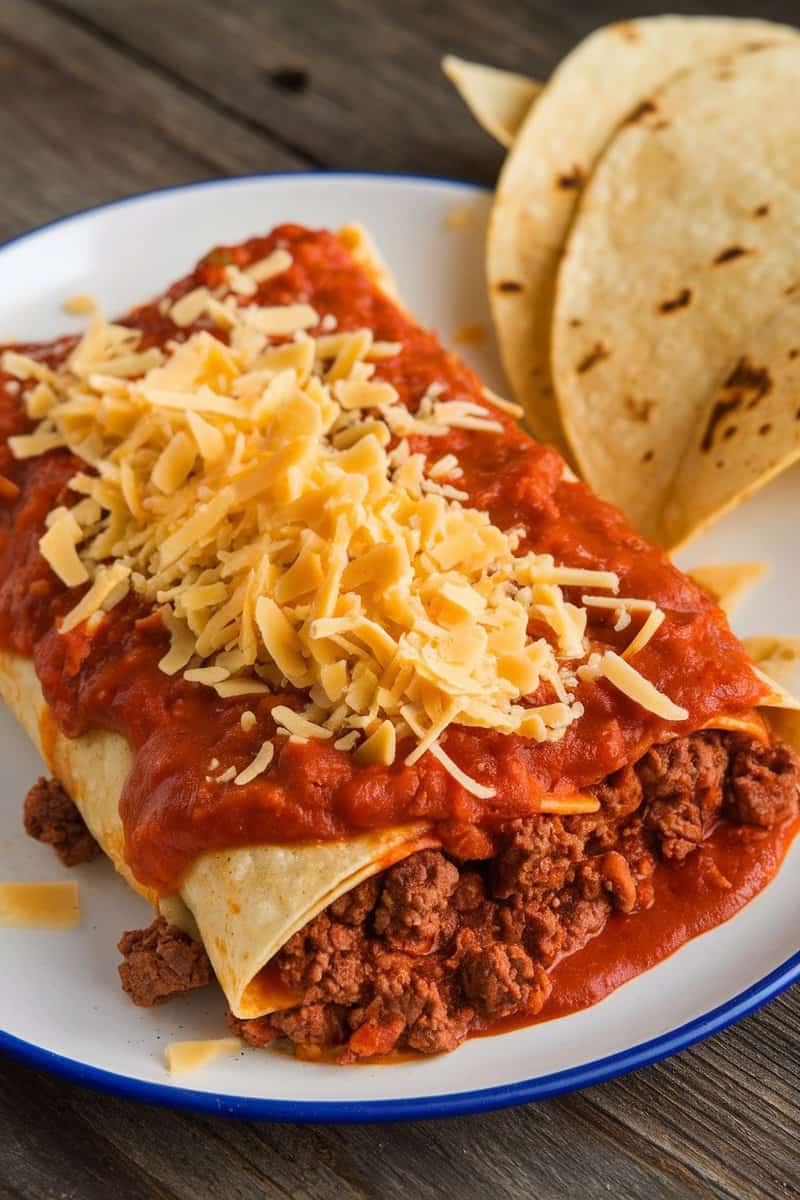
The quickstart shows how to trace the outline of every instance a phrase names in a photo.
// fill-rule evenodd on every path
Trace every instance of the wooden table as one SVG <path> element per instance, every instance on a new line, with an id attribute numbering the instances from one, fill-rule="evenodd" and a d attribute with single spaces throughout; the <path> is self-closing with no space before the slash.
<path id="1" fill-rule="evenodd" d="M 65 213 L 136 191 L 218 175 L 326 167 L 435 173 L 491 183 L 502 159 L 500 150 L 476 128 L 438 70 L 440 55 L 447 50 L 544 77 L 578 38 L 605 21 L 660 11 L 660 3 L 448 0 L 271 0 L 2 0 L 0 10 L 0 236 L 10 236 Z M 789 1197 L 800 1192 L 797 1146 L 800 1135 L 800 990 L 793 991 L 735 1028 L 662 1064 L 579 1094 L 522 1109 L 436 1123 L 375 1127 L 303 1127 L 238 1123 L 184 1115 L 92 1093 L 7 1059 L 0 1063 L 0 1197 L 158 1198 L 333 1197 L 552 1197 Z M 709 11 L 797 20 L 797 0 L 760 3 L 708 0 L 698 5 L 670 3 L 672 11 Z"/>

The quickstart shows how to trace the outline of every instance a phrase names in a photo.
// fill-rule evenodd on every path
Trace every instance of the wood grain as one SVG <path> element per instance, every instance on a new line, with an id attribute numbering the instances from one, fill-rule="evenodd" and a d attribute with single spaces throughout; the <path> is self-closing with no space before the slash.
<path id="1" fill-rule="evenodd" d="M 796 1148 L 800 1127 L 795 1091 L 800 1061 L 797 1038 L 798 1002 L 795 993 L 716 1038 L 665 1063 L 579 1094 L 516 1110 L 444 1121 L 390 1126 L 302 1127 L 189 1116 L 96 1094 L 8 1061 L 0 1074 L 0 1196 L 34 1198 L 50 1194 L 104 1200 L 118 1183 L 125 1197 L 232 1198 L 251 1196 L 403 1200 L 412 1192 L 422 1200 L 448 1193 L 470 1197 L 513 1198 L 534 1192 L 542 1200 L 567 1196 L 678 1200 L 682 1197 L 775 1198 L 797 1196 Z"/>
<path id="2" fill-rule="evenodd" d="M 439 72 L 439 57 L 449 51 L 544 77 L 575 41 L 599 23 L 659 11 L 662 4 L 507 0 L 501 5 L 474 0 L 273 0 L 269 4 L 233 0 L 2 0 L 0 18 L 0 237 L 16 234 L 57 215 L 130 192 L 216 175 L 318 166 L 437 173 L 491 182 L 501 161 L 500 150 L 476 126 Z M 800 992 L 796 989 L 746 1021 L 671 1060 L 572 1097 L 479 1117 L 392 1126 L 310 1127 L 236 1122 L 177 1113 L 87 1091 L 9 1059 L 0 1060 L 0 1200 L 39 1200 L 44 1197 L 200 1200 L 261 1197 L 354 1200 L 459 1197 L 491 1198 L 677 1200 L 696 1197 L 771 1199 L 799 1196 Z M 758 4 L 708 0 L 702 4 L 669 4 L 670 10 L 799 19 L 794 0 Z"/>
<path id="3" fill-rule="evenodd" d="M 223 174 L 306 168 L 308 159 L 287 149 L 217 107 L 208 105 L 160 71 L 153 71 L 114 46 L 101 42 L 74 22 L 27 0 L 4 0 L 0 6 L 0 144 L 5 148 L 0 216 L 0 238 L 15 234 L 59 215 L 137 191 Z"/>

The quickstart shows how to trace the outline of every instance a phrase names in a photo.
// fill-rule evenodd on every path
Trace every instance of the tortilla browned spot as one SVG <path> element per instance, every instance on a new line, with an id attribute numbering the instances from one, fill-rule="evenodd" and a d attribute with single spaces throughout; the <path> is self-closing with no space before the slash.
<path id="1" fill-rule="evenodd" d="M 498 291 L 504 293 L 516 293 L 522 291 L 522 284 L 513 280 L 502 280 L 496 286 Z"/>
<path id="2" fill-rule="evenodd" d="M 637 122 L 646 115 L 653 113 L 657 111 L 657 106 L 654 101 L 648 99 L 640 102 L 632 111 L 626 119 L 626 123 L 633 124 Z"/>
<path id="3" fill-rule="evenodd" d="M 626 396 L 625 401 L 626 410 L 635 421 L 640 422 L 647 423 L 654 407 L 654 401 L 646 399 L 638 400 L 631 396 Z"/>
<path id="4" fill-rule="evenodd" d="M 596 342 L 593 347 L 579 362 L 576 367 L 577 373 L 582 374 L 588 371 L 598 363 L 610 356 L 610 350 L 600 342 Z"/>
<path id="5" fill-rule="evenodd" d="M 759 205 L 754 211 L 754 217 L 763 217 L 769 214 L 769 204 L 765 203 Z"/>
<path id="6" fill-rule="evenodd" d="M 581 168 L 577 165 L 573 165 L 572 169 L 568 172 L 560 174 L 557 178 L 557 186 L 563 190 L 578 189 L 582 186 L 584 176 Z"/>
<path id="7" fill-rule="evenodd" d="M 800 358 L 791 355 L 791 348 L 797 348 L 800 329 L 800 301 L 783 301 L 767 320 L 747 335 L 747 348 L 708 397 L 674 479 L 664 514 L 665 540 L 675 546 L 763 486 L 778 473 L 792 465 L 800 456 L 800 442 L 798 398 L 800 394 Z M 711 454 L 720 465 L 718 472 L 708 472 Z"/>
<path id="8" fill-rule="evenodd" d="M 744 356 L 738 362 L 722 386 L 733 393 L 729 397 L 724 394 L 713 407 L 700 446 L 702 452 L 708 452 L 712 447 L 716 430 L 719 424 L 728 414 L 741 408 L 745 401 L 747 410 L 752 410 L 764 396 L 768 394 L 773 384 L 767 367 L 755 366 Z M 731 426 L 724 434 L 728 439 L 735 432 L 736 426 Z"/>
<path id="9" fill-rule="evenodd" d="M 626 41 L 633 44 L 637 43 L 640 39 L 640 33 L 635 22 L 631 21 L 620 21 L 610 26 L 610 30 L 620 36 Z"/>
<path id="10" fill-rule="evenodd" d="M 727 263 L 747 254 L 754 252 L 741 246 L 735 245 L 726 248 L 719 253 L 713 260 L 713 265 L 721 265 Z"/>
<path id="11" fill-rule="evenodd" d="M 744 356 L 739 361 L 725 382 L 725 386 L 743 388 L 757 391 L 759 395 L 764 395 L 770 390 L 771 380 L 769 372 L 766 367 L 755 366 Z"/>
<path id="12" fill-rule="evenodd" d="M 701 450 L 706 453 L 712 449 L 716 430 L 721 421 L 732 412 L 737 410 L 741 404 L 741 399 L 738 395 L 730 399 L 717 401 L 712 411 L 704 434 L 701 443 Z"/>
<path id="13" fill-rule="evenodd" d="M 676 311 L 689 305 L 692 295 L 691 289 L 687 288 L 682 288 L 674 298 L 663 301 L 659 306 L 659 311 L 666 314 Z"/>

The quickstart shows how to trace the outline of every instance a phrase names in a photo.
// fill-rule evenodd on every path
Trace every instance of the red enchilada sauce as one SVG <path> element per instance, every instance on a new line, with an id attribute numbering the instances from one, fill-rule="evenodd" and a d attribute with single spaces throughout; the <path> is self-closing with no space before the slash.
<path id="1" fill-rule="evenodd" d="M 466 773 L 497 789 L 494 798 L 480 801 L 461 788 L 429 754 L 409 769 L 400 753 L 394 766 L 357 768 L 348 755 L 318 741 L 300 745 L 279 740 L 270 772 L 243 788 L 207 779 L 211 758 L 240 769 L 250 762 L 262 740 L 274 731 L 270 707 L 299 699 L 294 694 L 220 701 L 209 688 L 165 676 L 157 667 L 168 640 L 160 619 L 131 598 L 114 608 L 91 639 L 81 627 L 62 637 L 56 621 L 77 602 L 78 592 L 64 589 L 37 551 L 45 515 L 55 503 L 73 501 L 64 487 L 78 465 L 61 450 L 22 463 L 12 459 L 4 438 L 28 427 L 16 381 L 0 375 L 0 473 L 20 489 L 19 497 L 0 500 L 0 647 L 33 657 L 42 688 L 61 729 L 70 737 L 98 727 L 124 734 L 136 756 L 121 802 L 127 858 L 138 879 L 166 893 L 176 887 L 185 868 L 203 851 L 250 843 L 329 839 L 416 818 L 433 822 L 446 845 L 474 825 L 491 833 L 506 820 L 534 814 L 543 793 L 568 794 L 599 781 L 661 739 L 698 728 L 720 713 L 745 713 L 765 694 L 719 609 L 662 554 L 631 531 L 621 514 L 565 475 L 558 452 L 536 444 L 501 413 L 502 434 L 453 430 L 435 441 L 435 453 L 457 455 L 471 504 L 485 508 L 500 527 L 523 526 L 527 536 L 520 548 L 552 553 L 557 563 L 617 571 L 621 595 L 649 597 L 667 614 L 664 623 L 636 660 L 641 673 L 690 714 L 688 720 L 672 726 L 630 701 L 604 680 L 579 685 L 585 712 L 559 742 L 539 744 L 485 730 L 451 728 L 443 744 Z M 168 294 L 173 301 L 196 286 L 221 284 L 223 264 L 248 265 L 281 246 L 291 250 L 293 266 L 261 286 L 255 300 L 264 305 L 306 300 L 345 331 L 369 325 L 377 339 L 403 343 L 402 353 L 377 364 L 376 377 L 390 381 L 412 410 L 432 384 L 442 384 L 448 396 L 486 403 L 478 378 L 382 294 L 333 235 L 286 226 L 244 245 L 214 252 Z M 144 345 L 162 344 L 180 332 L 155 302 L 134 311 L 126 322 L 144 331 Z M 591 616 L 590 636 L 598 646 L 625 647 L 633 631 L 615 634 L 606 615 Z M 54 364 L 72 344 L 66 340 L 35 352 Z M 238 718 L 247 707 L 259 718 L 253 732 L 243 733 Z M 427 439 L 415 437 L 411 450 L 426 451 Z"/>
<path id="2" fill-rule="evenodd" d="M 552 992 L 537 1020 L 548 1020 L 564 1016 L 596 1004 L 625 983 L 664 960 L 689 941 L 730 919 L 766 887 L 778 870 L 800 826 L 797 815 L 766 830 L 721 823 L 683 865 L 657 864 L 653 877 L 654 893 L 652 907 L 631 916 L 613 912 L 601 933 L 559 963 L 550 973 Z M 513 1018 L 495 1023 L 488 1032 L 497 1033 L 532 1023 L 529 1018 Z"/>
<path id="3" fill-rule="evenodd" d="M 564 1016 L 595 1005 L 625 983 L 658 964 L 689 941 L 730 919 L 758 894 L 776 874 L 800 826 L 800 818 L 797 814 L 766 829 L 720 821 L 697 850 L 679 864 L 657 861 L 652 877 L 652 906 L 630 915 L 612 911 L 600 932 L 579 949 L 571 951 L 548 969 L 551 991 L 536 1016 L 527 1011 L 474 1024 L 468 1036 L 492 1036 Z M 280 957 L 266 966 L 256 981 L 265 987 L 271 1003 L 288 1009 L 303 1002 L 303 997 L 287 988 L 281 976 Z M 338 1064 L 344 1051 L 341 1044 L 325 1046 L 300 1040 L 293 1048 L 299 1058 Z M 418 1057 L 418 1052 L 407 1049 L 355 1058 L 356 1063 L 391 1065 Z"/>

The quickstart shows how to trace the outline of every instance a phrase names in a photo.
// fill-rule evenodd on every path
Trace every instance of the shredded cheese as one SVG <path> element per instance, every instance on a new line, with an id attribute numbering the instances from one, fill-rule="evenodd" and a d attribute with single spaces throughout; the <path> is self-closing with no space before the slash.
<path id="1" fill-rule="evenodd" d="M 611 597 L 583 595 L 580 602 L 587 607 L 594 607 L 615 610 L 624 609 L 630 612 L 652 612 L 656 607 L 655 602 L 649 599 L 620 597 L 616 596 Z"/>
<path id="2" fill-rule="evenodd" d="M 222 1057 L 233 1057 L 242 1052 L 242 1042 L 239 1038 L 229 1037 L 216 1039 L 173 1042 L 168 1044 L 165 1049 L 165 1062 L 170 1075 L 182 1074 L 199 1069 Z"/>
<path id="3" fill-rule="evenodd" d="M 483 387 L 482 392 L 485 399 L 494 407 L 518 419 L 522 419 L 525 414 L 523 407 L 515 402 L 510 401 L 499 395 L 488 387 Z"/>
<path id="4" fill-rule="evenodd" d="M 127 584 L 131 571 L 130 567 L 121 562 L 115 562 L 110 567 L 99 566 L 92 585 L 90 589 L 64 619 L 61 626 L 61 632 L 66 633 L 91 617 L 104 607 L 107 612 L 112 605 L 109 601 L 118 602 L 123 599 L 127 591 Z"/>
<path id="5" fill-rule="evenodd" d="M 51 524 L 39 541 L 39 548 L 42 555 L 54 571 L 68 587 L 77 586 L 88 581 L 90 576 L 86 567 L 79 557 L 76 546 L 83 536 L 81 528 L 72 513 L 64 508 L 62 516 Z"/>
<path id="6" fill-rule="evenodd" d="M 675 704 L 625 660 L 612 651 L 607 651 L 600 657 L 599 670 L 610 682 L 631 699 L 656 715 L 668 721 L 682 721 L 688 718 L 687 710 Z"/>
<path id="7" fill-rule="evenodd" d="M 256 756 L 250 764 L 235 776 L 234 783 L 240 786 L 246 785 L 268 769 L 274 755 L 274 744 L 270 741 L 265 741 Z"/>
<path id="8" fill-rule="evenodd" d="M 74 880 L 60 882 L 0 883 L 0 926 L 51 929 L 66 929 L 76 927 L 80 920 L 80 911 L 78 887 Z"/>
<path id="9" fill-rule="evenodd" d="M 623 653 L 623 658 L 628 660 L 641 651 L 648 643 L 659 629 L 665 618 L 664 612 L 659 609 L 654 609 L 649 614 L 636 635 Z"/>
<path id="10" fill-rule="evenodd" d="M 9 439 L 13 455 L 23 459 L 65 446 L 87 464 L 69 486 L 82 497 L 73 509 L 51 513 L 40 551 L 67 587 L 89 584 L 61 625 L 64 634 L 86 621 L 89 632 L 130 589 L 160 610 L 171 640 L 159 668 L 229 698 L 283 691 L 288 684 L 309 694 L 305 708 L 274 706 L 275 728 L 296 740 L 325 739 L 360 763 L 392 764 L 403 741 L 409 764 L 429 751 L 468 793 L 489 799 L 494 787 L 466 775 L 443 746 L 453 723 L 557 741 L 584 710 L 574 695 L 579 680 L 604 676 L 651 711 L 678 721 L 686 714 L 616 654 L 588 660 L 587 610 L 599 607 L 622 613 L 653 610 L 652 602 L 620 598 L 616 573 L 561 565 L 550 556 L 522 550 L 525 528 L 501 529 L 452 482 L 463 477 L 457 455 L 412 453 L 410 437 L 438 439 L 454 428 L 488 434 L 504 431 L 495 410 L 517 414 L 516 408 L 485 390 L 486 405 L 448 396 L 444 384 L 434 383 L 414 408 L 401 403 L 395 388 L 380 377 L 380 361 L 403 354 L 402 344 L 376 342 L 370 329 L 339 331 L 305 302 L 262 307 L 256 298 L 259 284 L 291 267 L 289 253 L 280 250 L 244 269 L 228 269 L 221 289 L 195 288 L 164 308 L 183 332 L 163 350 L 141 348 L 137 330 L 108 323 L 95 310 L 83 337 L 56 370 L 14 350 L 4 354 L 4 369 L 27 384 L 26 401 L 41 422 L 32 433 Z M 230 767 L 216 780 L 243 785 L 269 769 L 274 751 L 270 740 L 243 771 Z M 636 653 L 656 628 L 647 621 L 625 655 Z M 193 324 L 201 319 L 225 330 L 225 342 Z M 567 601 L 564 587 L 607 593 Z M 245 713 L 242 729 L 254 729 L 255 716 Z M 549 636 L 529 636 L 531 622 Z"/>
<path id="11" fill-rule="evenodd" d="M 245 269 L 245 274 L 258 285 L 274 277 L 285 272 L 292 264 L 292 258 L 290 253 L 283 249 L 277 249 L 266 257 L 252 264 Z"/>
<path id="12" fill-rule="evenodd" d="M 77 294 L 65 299 L 63 304 L 63 308 L 66 313 L 70 315 L 82 316 L 89 315 L 95 311 L 95 303 L 92 297 L 86 294 Z"/>

